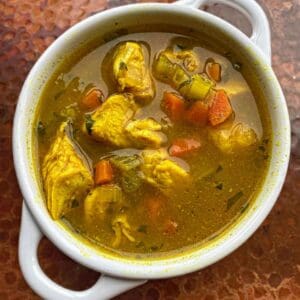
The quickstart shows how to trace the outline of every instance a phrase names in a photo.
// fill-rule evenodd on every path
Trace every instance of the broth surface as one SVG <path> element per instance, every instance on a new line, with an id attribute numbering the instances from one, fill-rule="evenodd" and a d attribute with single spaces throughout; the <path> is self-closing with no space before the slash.
<path id="1" fill-rule="evenodd" d="M 164 131 L 168 141 L 161 149 L 168 150 L 172 142 L 178 138 L 191 137 L 201 140 L 201 149 L 182 158 L 174 157 L 169 158 L 189 173 L 193 183 L 167 197 L 151 185 L 144 183 L 134 193 L 124 193 L 126 205 L 121 212 L 126 215 L 134 242 L 123 237 L 121 243 L 116 247 L 112 246 L 115 235 L 110 219 L 115 212 L 108 212 L 102 221 L 95 217 L 91 223 L 86 222 L 83 203 L 73 208 L 61 219 L 68 227 L 93 243 L 97 247 L 125 253 L 141 253 L 166 252 L 200 244 L 219 234 L 245 211 L 262 185 L 268 165 L 271 140 L 268 123 L 261 121 L 267 119 L 261 117 L 262 112 L 257 105 L 251 90 L 241 72 L 239 65 L 233 65 L 229 59 L 222 55 L 202 47 L 200 42 L 188 36 L 164 32 L 145 32 L 124 35 L 99 46 L 73 63 L 66 65 L 51 78 L 42 94 L 37 119 L 38 152 L 41 165 L 55 138 L 57 130 L 66 119 L 71 118 L 74 138 L 87 155 L 92 166 L 96 165 L 98 161 L 108 156 L 122 156 L 140 154 L 143 150 L 136 148 L 122 148 L 95 141 L 81 130 L 84 112 L 80 104 L 84 96 L 91 87 L 99 88 L 106 98 L 116 92 L 115 84 L 111 79 L 112 66 L 107 62 L 108 52 L 122 41 L 131 41 L 141 43 L 148 66 L 153 73 L 153 62 L 159 52 L 176 43 L 188 43 L 199 58 L 199 64 L 193 73 L 202 73 L 209 58 L 222 65 L 222 79 L 217 85 L 217 89 L 223 89 L 228 93 L 234 114 L 234 123 L 245 123 L 255 131 L 258 143 L 229 154 L 221 151 L 212 141 L 209 135 L 209 126 L 198 127 L 180 123 Z M 161 105 L 165 91 L 177 92 L 169 85 L 158 80 L 152 75 L 156 90 L 154 99 L 137 112 L 137 117 L 141 119 L 150 117 L 160 123 L 165 122 L 167 116 Z M 149 199 L 159 199 L 159 212 L 154 219 L 149 213 Z M 165 220 L 169 221 L 170 230 Z"/>

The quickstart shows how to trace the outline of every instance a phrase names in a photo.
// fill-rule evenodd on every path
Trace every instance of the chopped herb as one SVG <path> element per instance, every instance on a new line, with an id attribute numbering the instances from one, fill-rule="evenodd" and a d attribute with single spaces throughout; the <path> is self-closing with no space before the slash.
<path id="1" fill-rule="evenodd" d="M 60 91 L 54 95 L 54 100 L 56 100 L 62 96 L 64 94 L 65 90 L 62 90 Z"/>
<path id="2" fill-rule="evenodd" d="M 181 44 L 175 44 L 177 45 L 175 46 L 181 50 L 187 49 L 187 47 Z"/>
<path id="3" fill-rule="evenodd" d="M 269 139 L 265 139 L 264 138 L 263 143 L 267 145 L 269 143 Z"/>
<path id="4" fill-rule="evenodd" d="M 147 225 L 143 224 L 144 225 L 140 225 L 137 230 L 138 232 L 145 233 L 146 235 L 147 231 Z"/>
<path id="5" fill-rule="evenodd" d="M 216 185 L 216 188 L 220 190 L 224 189 L 223 188 L 223 183 L 220 183 Z"/>
<path id="6" fill-rule="evenodd" d="M 240 212 L 242 214 L 248 209 L 249 205 L 249 203 L 248 203 L 244 205 L 243 205 Z"/>
<path id="7" fill-rule="evenodd" d="M 92 131 L 92 128 L 95 121 L 92 119 L 90 115 L 85 115 L 85 121 L 86 129 L 89 135 L 91 135 Z"/>
<path id="8" fill-rule="evenodd" d="M 42 121 L 39 121 L 37 125 L 37 130 L 38 134 L 42 136 L 43 135 L 45 134 L 45 127 Z"/>
<path id="9" fill-rule="evenodd" d="M 216 170 L 216 173 L 218 173 L 222 171 L 223 169 L 222 165 L 219 165 Z"/>
<path id="10" fill-rule="evenodd" d="M 144 242 L 140 241 L 136 244 L 136 248 L 144 248 L 145 246 Z"/>
<path id="11" fill-rule="evenodd" d="M 128 68 L 125 62 L 121 61 L 119 65 L 119 69 L 122 70 L 123 70 L 127 71 L 128 69 Z"/>
<path id="12" fill-rule="evenodd" d="M 243 64 L 239 63 L 236 62 L 232 64 L 233 67 L 236 71 L 240 71 L 242 67 L 242 65 Z"/>
<path id="13" fill-rule="evenodd" d="M 72 200 L 71 204 L 71 208 L 75 208 L 79 206 L 79 202 L 75 199 L 73 200 Z"/>
<path id="14" fill-rule="evenodd" d="M 239 192 L 234 195 L 235 196 L 230 197 L 227 201 L 227 210 L 228 210 L 243 196 L 243 192 L 241 191 L 239 191 Z"/>
<path id="15" fill-rule="evenodd" d="M 163 247 L 163 243 L 162 242 L 159 246 L 155 245 L 154 245 L 150 247 L 149 246 L 149 250 L 153 252 L 153 251 L 157 251 L 161 249 Z"/>

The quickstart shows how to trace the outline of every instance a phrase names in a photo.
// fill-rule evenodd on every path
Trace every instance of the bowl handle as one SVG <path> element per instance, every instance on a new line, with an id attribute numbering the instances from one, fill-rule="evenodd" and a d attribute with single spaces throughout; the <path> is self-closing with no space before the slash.
<path id="1" fill-rule="evenodd" d="M 180 0 L 173 3 L 175 4 L 191 6 L 197 8 L 202 7 L 209 4 L 223 4 L 235 8 L 248 18 L 252 26 L 252 34 L 250 38 L 262 51 L 271 64 L 271 39 L 269 22 L 265 13 L 258 3 L 254 0 Z"/>
<path id="2" fill-rule="evenodd" d="M 89 289 L 82 291 L 74 291 L 63 287 L 59 285 L 46 276 L 39 264 L 37 254 L 38 246 L 43 235 L 33 218 L 24 201 L 23 204 L 20 234 L 19 241 L 19 263 L 25 279 L 32 289 L 44 299 L 63 300 L 71 300 L 82 299 L 94 300 L 109 299 L 146 282 L 143 280 L 133 280 L 120 278 L 116 278 L 105 275 L 101 275 L 95 284 Z"/>

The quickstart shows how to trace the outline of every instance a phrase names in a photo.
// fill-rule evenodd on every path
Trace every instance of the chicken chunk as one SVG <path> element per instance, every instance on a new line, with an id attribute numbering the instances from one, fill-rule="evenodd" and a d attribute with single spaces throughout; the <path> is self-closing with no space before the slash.
<path id="1" fill-rule="evenodd" d="M 169 50 L 165 50 L 164 53 L 172 63 L 176 63 L 183 66 L 186 70 L 190 72 L 194 72 L 199 66 L 199 62 L 198 58 L 196 54 L 193 50 L 189 49 L 187 50 L 174 51 Z"/>
<path id="2" fill-rule="evenodd" d="M 215 144 L 222 152 L 227 153 L 231 153 L 250 146 L 257 143 L 258 139 L 256 134 L 254 130 L 244 123 L 237 123 L 235 124 L 227 125 L 212 129 L 209 130 L 210 136 Z"/>
<path id="3" fill-rule="evenodd" d="M 113 57 L 113 71 L 114 77 L 117 82 L 119 91 L 122 92 L 128 92 L 132 93 L 135 97 L 143 103 L 145 103 L 153 99 L 154 95 L 154 87 L 153 82 L 151 78 L 149 70 L 146 65 L 143 50 L 140 44 L 135 42 L 126 42 L 119 45 L 115 51 Z"/>
<path id="4" fill-rule="evenodd" d="M 116 94 L 111 96 L 93 113 L 86 118 L 83 130 L 96 140 L 106 142 L 112 145 L 120 147 L 129 147 L 132 142 L 129 137 L 125 134 L 124 128 L 133 116 L 138 108 L 133 99 L 129 95 L 123 94 Z"/>
<path id="5" fill-rule="evenodd" d="M 115 233 L 115 236 L 112 246 L 116 248 L 117 247 L 120 245 L 123 236 L 129 240 L 129 241 L 133 242 L 136 240 L 135 239 L 132 235 L 131 231 L 131 227 L 128 222 L 127 217 L 125 214 L 120 214 L 122 215 L 118 215 L 113 219 L 112 223 L 112 227 Z"/>
<path id="6" fill-rule="evenodd" d="M 124 204 L 124 200 L 121 188 L 116 185 L 103 185 L 94 188 L 87 196 L 84 201 L 84 212 L 87 223 L 96 224 L 98 220 L 103 220 L 107 214 L 108 210 L 114 210 L 116 211 L 121 208 Z"/>
<path id="7" fill-rule="evenodd" d="M 147 118 L 145 119 L 132 121 L 125 127 L 125 131 L 132 141 L 134 145 L 138 148 L 142 148 L 146 147 L 153 148 L 158 148 L 166 141 L 166 137 L 161 131 L 163 126 L 152 118 Z"/>
<path id="8" fill-rule="evenodd" d="M 178 189 L 185 186 L 189 181 L 189 173 L 185 170 L 175 162 L 169 159 L 167 153 L 162 150 L 147 150 L 142 153 L 144 161 L 141 168 L 142 172 L 143 172 L 145 181 L 151 185 L 157 188 L 162 192 L 167 195 L 169 195 Z"/>
<path id="9" fill-rule="evenodd" d="M 79 202 L 83 200 L 86 195 L 93 184 L 92 172 L 87 159 L 82 150 L 72 139 L 72 128 L 70 122 L 68 121 L 61 124 L 56 137 L 49 151 L 46 155 L 42 164 L 42 173 L 46 195 L 48 209 L 53 219 L 56 220 L 65 215 L 72 207 L 75 201 Z"/>

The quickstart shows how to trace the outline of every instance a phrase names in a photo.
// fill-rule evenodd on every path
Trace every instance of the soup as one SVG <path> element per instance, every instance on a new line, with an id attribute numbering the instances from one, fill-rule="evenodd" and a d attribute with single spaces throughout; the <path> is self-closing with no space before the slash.
<path id="1" fill-rule="evenodd" d="M 41 174 L 47 206 L 52 219 L 62 223 L 98 248 L 124 254 L 143 254 L 169 252 L 201 244 L 220 234 L 246 210 L 262 185 L 269 161 L 271 139 L 267 114 L 263 104 L 256 101 L 243 75 L 243 66 L 237 62 L 223 49 L 214 50 L 205 48 L 200 40 L 187 35 L 164 32 L 136 32 L 123 35 L 92 47 L 86 46 L 78 57 L 64 61 L 46 85 L 41 97 L 36 119 L 36 131 Z"/>

